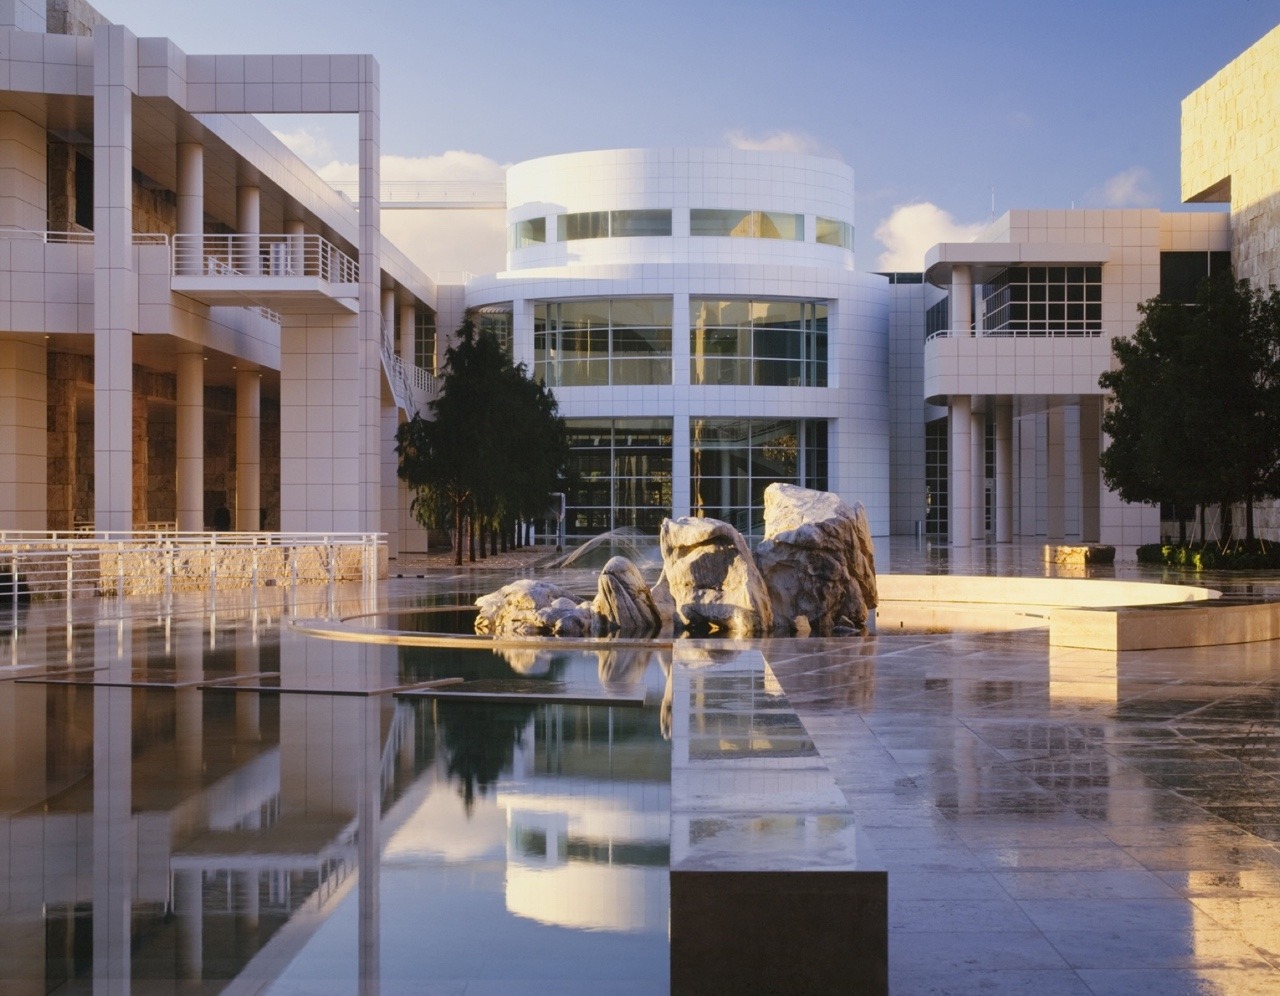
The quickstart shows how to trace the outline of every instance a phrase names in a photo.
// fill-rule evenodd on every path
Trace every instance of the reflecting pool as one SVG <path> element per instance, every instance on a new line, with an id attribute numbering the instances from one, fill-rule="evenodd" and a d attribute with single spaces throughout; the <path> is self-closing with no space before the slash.
<path id="1" fill-rule="evenodd" d="M 5 992 L 79 992 L 101 987 L 220 992 L 666 992 L 669 978 L 668 921 L 671 747 L 662 734 L 661 702 L 671 664 L 653 653 L 603 660 L 603 655 L 562 653 L 508 660 L 492 652 L 330 642 L 295 632 L 281 612 L 261 609 L 53 621 L 53 610 L 37 604 L 6 620 L 0 670 L 0 974 Z M 431 686 L 442 678 L 450 687 L 494 694 L 435 698 Z M 541 700 L 508 697 L 532 683 L 549 692 Z"/>

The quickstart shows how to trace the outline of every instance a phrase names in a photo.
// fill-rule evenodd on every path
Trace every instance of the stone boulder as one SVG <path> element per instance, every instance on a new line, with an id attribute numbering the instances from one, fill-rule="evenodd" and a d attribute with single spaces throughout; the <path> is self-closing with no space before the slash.
<path id="1" fill-rule="evenodd" d="M 673 622 L 676 628 L 698 634 L 715 632 L 731 636 L 753 636 L 769 631 L 773 625 L 773 614 L 768 591 L 743 537 L 729 524 L 710 518 L 685 517 L 663 520 L 659 537 L 663 563 L 663 581 L 674 602 Z"/>
<path id="2" fill-rule="evenodd" d="M 768 589 L 774 611 L 776 629 L 787 632 L 804 631 L 806 619 L 809 632 L 821 636 L 850 631 L 865 632 L 871 610 L 878 604 L 873 547 L 866 512 L 860 502 L 851 507 L 835 494 L 775 482 L 764 491 L 765 534 L 756 551 L 756 561 Z"/>
<path id="3" fill-rule="evenodd" d="M 637 566 L 625 557 L 615 556 L 606 563 L 598 580 L 598 592 L 591 606 L 598 619 L 598 626 L 603 635 L 614 634 L 630 637 L 647 637 L 657 632 L 662 622 L 650 590 Z"/>
<path id="4" fill-rule="evenodd" d="M 477 599 L 475 603 L 479 609 L 474 625 L 477 634 L 500 636 L 541 635 L 548 636 L 583 636 L 592 633 L 594 625 L 594 614 L 587 603 L 579 604 L 574 593 L 552 583 L 530 579 L 520 579 L 494 592 Z"/>

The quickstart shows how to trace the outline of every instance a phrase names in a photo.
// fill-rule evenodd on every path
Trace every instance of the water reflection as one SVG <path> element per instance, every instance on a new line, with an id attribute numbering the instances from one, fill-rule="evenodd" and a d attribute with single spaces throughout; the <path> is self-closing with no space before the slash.
<path id="1" fill-rule="evenodd" d="M 425 981 L 614 978 L 661 991 L 666 985 L 670 749 L 660 736 L 658 710 L 557 704 L 483 704 L 398 697 L 378 690 L 442 676 L 511 678 L 514 670 L 496 654 L 331 643 L 302 637 L 265 620 L 225 615 L 80 622 L 64 627 L 24 627 L 7 635 L 10 660 L 0 675 L 0 978 L 16 988 L 119 991 L 182 983 L 212 990 L 349 991 Z M 606 666 L 594 655 L 555 655 L 537 670 L 553 681 L 599 685 Z M 610 675 L 626 686 L 660 689 L 666 680 L 659 665 L 632 661 Z"/>

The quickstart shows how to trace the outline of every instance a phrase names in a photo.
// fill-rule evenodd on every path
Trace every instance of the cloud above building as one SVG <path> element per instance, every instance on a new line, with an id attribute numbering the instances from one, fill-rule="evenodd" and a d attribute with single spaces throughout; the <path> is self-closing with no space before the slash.
<path id="1" fill-rule="evenodd" d="M 505 268 L 505 211 L 500 209 L 465 209 L 430 210 L 412 209 L 383 209 L 381 226 L 385 235 L 427 274 L 491 273 Z M 484 155 L 453 149 L 438 155 L 420 157 L 384 155 L 381 160 L 382 183 L 426 181 L 464 185 L 471 182 L 503 183 L 506 167 Z M 301 128 L 289 131 L 275 131 L 277 137 L 314 168 L 328 182 L 350 183 L 358 180 L 358 164 L 331 158 L 331 144 L 320 134 Z"/>
<path id="2" fill-rule="evenodd" d="M 800 131 L 776 130 L 754 135 L 742 129 L 735 129 L 725 133 L 724 140 L 729 147 L 737 150 L 779 152 L 824 156 L 837 159 L 842 159 L 838 151 L 815 137 Z"/>
<path id="3" fill-rule="evenodd" d="M 1156 182 L 1150 170 L 1142 166 L 1134 166 L 1112 176 L 1088 192 L 1085 199 L 1086 204 L 1092 207 L 1115 208 L 1142 208 L 1159 206 L 1160 200 Z"/>
<path id="4" fill-rule="evenodd" d="M 986 223 L 961 223 L 949 212 L 930 202 L 918 202 L 899 206 L 875 229 L 874 236 L 886 249 L 878 256 L 876 269 L 882 271 L 916 271 L 922 268 L 925 252 L 939 242 L 970 242 L 986 227 Z"/>

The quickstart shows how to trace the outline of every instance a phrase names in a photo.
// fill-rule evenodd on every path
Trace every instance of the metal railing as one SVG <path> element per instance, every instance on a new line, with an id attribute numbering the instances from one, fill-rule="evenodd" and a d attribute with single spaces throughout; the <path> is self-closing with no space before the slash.
<path id="1" fill-rule="evenodd" d="M 90 231 L 53 231 L 31 230 L 14 227 L 0 226 L 0 238 L 18 241 L 33 241 L 49 244 L 93 245 L 96 235 Z M 133 245 L 169 245 L 169 236 L 164 233 L 144 233 L 134 232 L 132 236 Z"/>
<path id="2" fill-rule="evenodd" d="M 355 284 L 359 278 L 359 266 L 357 261 L 321 236 L 313 234 L 180 234 L 173 236 L 173 276 L 313 276 L 332 284 Z"/>
<path id="3" fill-rule="evenodd" d="M 948 338 L 1098 338 L 1106 333 L 1100 329 L 1076 330 L 1049 328 L 1048 329 L 1020 330 L 1000 329 L 996 330 L 980 329 L 939 329 L 926 336 L 925 342 Z"/>
<path id="4" fill-rule="evenodd" d="M 357 582 L 369 585 L 386 574 L 387 548 L 384 533 L 180 532 L 160 527 L 149 530 L 114 532 L 0 530 L 0 604 L 12 603 L 15 595 L 31 600 L 66 599 L 69 616 L 73 599 L 85 597 L 160 596 L 168 603 L 176 593 L 291 587 Z"/>
<path id="5" fill-rule="evenodd" d="M 380 186 L 379 201 L 384 206 L 455 208 L 506 208 L 506 185 L 503 179 L 486 180 L 383 180 Z M 353 204 L 359 200 L 359 180 L 329 180 L 331 186 Z"/>

